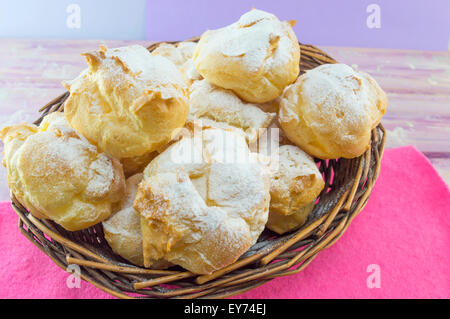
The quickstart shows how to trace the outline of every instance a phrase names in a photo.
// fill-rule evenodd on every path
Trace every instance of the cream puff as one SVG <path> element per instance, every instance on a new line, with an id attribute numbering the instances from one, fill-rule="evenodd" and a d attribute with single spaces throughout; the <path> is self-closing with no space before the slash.
<path id="1" fill-rule="evenodd" d="M 216 30 L 208 30 L 201 37 L 195 51 L 193 59 L 196 70 L 211 83 L 220 87 L 232 90 L 245 101 L 253 103 L 264 103 L 272 100 L 280 96 L 286 86 L 294 82 L 299 73 L 300 50 L 298 41 L 292 28 L 293 22 L 280 21 L 275 15 L 259 10 L 254 9 L 244 14 L 237 22 Z"/>
<path id="2" fill-rule="evenodd" d="M 113 204 L 121 200 L 124 193 L 124 176 L 121 164 L 115 159 L 99 151 L 85 139 L 77 134 L 68 124 L 62 113 L 56 112 L 46 116 L 39 127 L 33 125 L 21 124 L 4 128 L 0 133 L 0 137 L 5 145 L 5 154 L 3 162 L 7 169 L 9 187 L 18 200 L 36 217 L 46 219 L 51 219 L 69 231 L 75 231 L 90 227 L 106 219 L 110 216 Z"/>
<path id="3" fill-rule="evenodd" d="M 284 91 L 280 104 L 279 118 L 281 126 L 289 139 L 312 156 L 323 159 L 352 158 L 362 155 L 370 146 L 371 132 L 378 124 L 385 113 L 388 101 L 386 95 L 373 78 L 366 73 L 355 70 L 344 64 L 325 64 L 308 71 Z"/>

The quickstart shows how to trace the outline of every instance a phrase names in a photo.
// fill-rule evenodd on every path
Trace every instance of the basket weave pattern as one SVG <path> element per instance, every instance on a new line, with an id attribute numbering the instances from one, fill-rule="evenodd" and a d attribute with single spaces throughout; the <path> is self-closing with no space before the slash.
<path id="1" fill-rule="evenodd" d="M 76 232 L 70 232 L 51 221 L 37 219 L 11 195 L 13 207 L 19 217 L 19 231 L 64 270 L 72 263 L 80 266 L 82 279 L 115 296 L 122 298 L 223 298 L 245 292 L 263 284 L 277 277 L 295 274 L 304 269 L 320 251 L 333 245 L 345 231 L 357 214 L 364 208 L 379 173 L 381 158 L 384 150 L 385 132 L 381 124 L 372 131 L 371 146 L 362 156 L 352 159 L 322 160 L 316 159 L 325 182 L 325 186 L 306 224 L 297 230 L 280 236 L 266 229 L 261 235 L 257 243 L 234 263 L 210 275 L 196 275 L 177 267 L 166 270 L 151 270 L 135 266 L 113 253 L 105 239 L 101 224 Z M 314 46 L 301 44 L 301 56 L 300 67 L 301 73 L 325 63 L 337 63 L 334 59 Z M 44 116 L 52 112 L 63 111 L 64 103 L 70 93 L 66 92 L 50 102 L 41 109 L 42 115 L 34 124 L 39 124 Z M 152 51 L 161 43 L 156 43 L 147 48 Z"/>

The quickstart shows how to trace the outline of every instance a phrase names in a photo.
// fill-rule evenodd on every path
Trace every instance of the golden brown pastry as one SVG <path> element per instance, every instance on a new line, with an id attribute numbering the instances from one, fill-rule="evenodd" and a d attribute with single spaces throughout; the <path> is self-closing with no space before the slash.
<path id="1" fill-rule="evenodd" d="M 84 53 L 89 67 L 74 80 L 66 85 L 70 95 L 64 105 L 66 117 L 71 126 L 103 151 L 119 159 L 143 156 L 152 152 L 168 142 L 175 132 L 184 125 L 188 114 L 188 107 L 186 93 L 186 84 L 180 72 L 172 62 L 162 56 L 153 56 L 143 46 L 134 45 L 109 50 L 102 46 L 99 51 Z"/>
<path id="2" fill-rule="evenodd" d="M 230 90 L 223 89 L 207 82 L 207 80 L 201 80 L 192 84 L 189 90 L 189 111 L 188 122 L 196 121 L 200 126 L 226 128 L 236 128 L 244 132 L 249 143 L 254 142 L 265 130 L 270 124 L 277 114 L 273 113 L 267 113 L 261 110 L 257 105 L 244 102 Z"/>
<path id="3" fill-rule="evenodd" d="M 112 205 L 122 199 L 124 192 L 124 177 L 121 165 L 117 160 L 97 151 L 96 147 L 90 144 L 69 126 L 62 113 L 56 112 L 46 116 L 38 128 L 33 125 L 21 124 L 4 128 L 0 133 L 0 137 L 5 145 L 5 152 L 4 163 L 8 172 L 8 183 L 11 190 L 19 201 L 35 216 L 39 218 L 51 219 L 71 232 L 90 227 L 108 218 L 111 213 Z"/>
<path id="4" fill-rule="evenodd" d="M 299 208 L 297 211 L 290 215 L 285 215 L 274 211 L 270 211 L 266 227 L 280 235 L 285 233 L 296 229 L 304 225 L 313 209 L 315 204 L 316 203 L 312 202 L 308 204 Z"/>
<path id="5" fill-rule="evenodd" d="M 297 81 L 285 90 L 282 97 L 279 115 L 281 126 L 290 140 L 311 155 L 322 159 L 349 158 L 360 156 L 370 147 L 371 130 L 377 126 L 386 111 L 387 103 L 387 96 L 371 76 L 366 73 L 355 70 L 344 64 L 325 64 L 307 72 L 299 77 Z"/>
<path id="6" fill-rule="evenodd" d="M 292 29 L 293 22 L 280 21 L 272 14 L 259 10 L 253 9 L 245 14 L 236 22 L 226 27 L 215 30 L 208 30 L 201 37 L 193 57 L 195 67 L 200 74 L 210 82 L 220 87 L 233 90 L 239 96 L 246 101 L 254 103 L 263 103 L 274 99 L 281 95 L 285 87 L 295 81 L 299 73 L 300 50 L 297 39 Z"/>
<path id="7" fill-rule="evenodd" d="M 126 158 L 121 159 L 120 161 L 123 167 L 124 173 L 126 177 L 129 177 L 136 174 L 141 173 L 142 173 L 145 168 L 150 162 L 150 161 L 158 155 L 158 150 L 153 152 L 147 153 L 141 156 Z"/>
<path id="8" fill-rule="evenodd" d="M 322 190 L 325 184 L 321 174 L 312 157 L 311 157 L 296 146 L 290 145 L 284 145 L 279 147 L 279 151 L 277 155 L 277 167 L 271 174 L 271 187 L 270 192 L 271 198 L 270 207 L 270 211 L 285 215 L 290 215 L 296 212 L 300 208 L 315 200 Z"/>
<path id="9" fill-rule="evenodd" d="M 270 198 L 268 173 L 263 166 L 253 162 L 246 162 L 242 154 L 252 157 L 246 143 L 244 135 L 221 129 L 205 129 L 200 137 L 185 137 L 171 146 L 152 161 L 144 172 L 144 179 L 139 188 L 134 205 L 135 209 L 140 213 L 143 238 L 144 262 L 146 266 L 151 266 L 151 259 L 164 259 L 181 266 L 190 271 L 200 274 L 207 274 L 231 264 L 255 243 L 266 224 Z"/>
<path id="10" fill-rule="evenodd" d="M 180 42 L 175 44 L 167 43 L 163 43 L 159 44 L 157 48 L 152 51 L 152 55 L 157 55 L 165 57 L 172 61 L 177 67 L 181 67 L 188 59 L 192 58 L 196 47 L 197 43 L 188 41 Z"/>
<path id="11" fill-rule="evenodd" d="M 202 77 L 197 71 L 194 66 L 193 60 L 193 56 L 197 43 L 188 41 L 184 41 L 176 44 L 164 43 L 160 44 L 156 49 L 152 51 L 152 55 L 158 55 L 163 56 L 167 58 L 173 62 L 179 69 L 184 76 L 186 81 L 187 81 L 188 85 L 192 84 L 194 81 L 203 79 Z"/>
<path id="12" fill-rule="evenodd" d="M 139 173 L 127 179 L 126 184 L 126 192 L 124 198 L 115 209 L 115 212 L 105 221 L 102 224 L 104 231 L 105 238 L 114 252 L 129 261 L 139 266 L 144 266 L 142 243 L 142 234 L 139 214 L 133 209 L 133 204 L 139 184 L 143 178 L 143 174 Z M 152 269 L 162 269 L 167 268 L 170 264 L 164 260 L 152 261 Z"/>
<path id="13" fill-rule="evenodd" d="M 137 190 L 139 184 L 142 179 L 143 174 L 136 174 L 126 180 L 126 191 L 124 199 L 122 200 L 113 213 L 107 220 L 102 223 L 105 238 L 114 252 L 136 265 L 143 266 L 142 241 L 142 237 L 140 221 L 140 217 L 133 207 L 133 203 Z"/>
<path id="14" fill-rule="evenodd" d="M 270 197 L 271 195 L 269 218 L 266 227 L 280 234 L 291 230 L 303 225 L 314 206 L 315 201 L 325 185 L 321 174 L 314 161 L 311 157 L 296 146 L 292 145 L 281 145 L 279 149 L 271 154 L 271 160 Z"/>

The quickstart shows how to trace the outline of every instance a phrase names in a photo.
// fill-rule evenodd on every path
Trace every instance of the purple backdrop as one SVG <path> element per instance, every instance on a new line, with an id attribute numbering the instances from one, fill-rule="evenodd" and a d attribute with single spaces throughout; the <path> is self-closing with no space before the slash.
<path id="1" fill-rule="evenodd" d="M 239 16 L 253 7 L 271 12 L 283 20 L 297 20 L 297 24 L 294 28 L 300 42 L 321 45 L 394 48 L 409 49 L 438 50 L 448 51 L 450 24 L 450 0 L 344 0 L 340 1 L 332 0 L 232 0 L 224 1 L 202 0 L 148 0 L 146 11 L 146 37 L 150 40 L 177 40 L 184 39 L 201 34 L 205 29 L 212 29 L 224 26 L 237 20 Z M 367 22 L 368 17 L 376 13 L 370 4 L 375 4 L 379 11 L 379 23 L 369 18 L 369 27 Z"/>

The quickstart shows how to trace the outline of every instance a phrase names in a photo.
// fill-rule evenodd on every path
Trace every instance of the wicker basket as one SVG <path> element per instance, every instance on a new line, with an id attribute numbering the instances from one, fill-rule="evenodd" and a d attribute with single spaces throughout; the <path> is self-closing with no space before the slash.
<path id="1" fill-rule="evenodd" d="M 82 279 L 89 282 L 107 293 L 122 298 L 222 298 L 242 293 L 261 285 L 277 277 L 295 274 L 304 269 L 320 251 L 333 245 L 345 231 L 355 217 L 365 206 L 378 175 L 385 141 L 385 131 L 381 124 L 372 131 L 371 148 L 361 156 L 353 159 L 321 160 L 317 159 L 326 184 L 306 224 L 300 229 L 280 236 L 267 229 L 262 233 L 257 243 L 234 263 L 210 275 L 196 275 L 177 267 L 166 270 L 153 270 L 136 267 L 113 253 L 104 238 L 101 224 L 76 232 L 70 232 L 49 220 L 40 220 L 31 215 L 12 194 L 12 205 L 19 217 L 19 229 L 32 243 L 52 259 L 62 269 L 67 270 L 68 265 L 75 264 L 80 266 Z M 314 46 L 301 44 L 301 58 L 300 65 L 301 73 L 325 63 L 336 63 L 335 60 Z M 42 115 L 35 123 L 39 124 L 43 117 L 49 113 L 63 110 L 63 104 L 70 93 L 66 92 L 49 103 L 41 109 Z M 150 45 L 149 50 L 155 49 L 160 43 Z"/>

